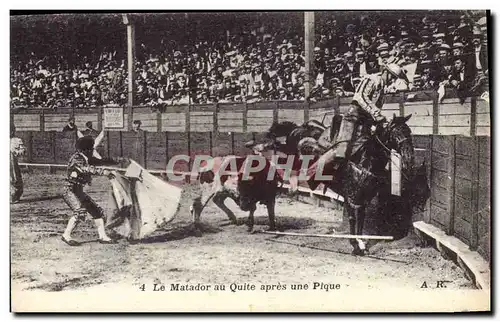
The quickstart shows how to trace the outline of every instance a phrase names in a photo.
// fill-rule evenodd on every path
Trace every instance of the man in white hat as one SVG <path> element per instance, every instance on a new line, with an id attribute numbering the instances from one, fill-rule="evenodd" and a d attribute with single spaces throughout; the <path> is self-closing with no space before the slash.
<path id="1" fill-rule="evenodd" d="M 389 46 L 387 43 L 383 43 L 377 47 L 378 57 L 378 64 L 382 66 L 382 65 L 386 64 L 390 56 L 389 51 Z"/>
<path id="2" fill-rule="evenodd" d="M 441 61 L 446 64 L 449 57 L 449 54 L 451 50 L 450 46 L 446 44 L 443 44 L 438 47 L 439 59 Z"/>
<path id="3" fill-rule="evenodd" d="M 354 69 L 355 71 L 354 73 L 356 77 L 361 77 L 368 74 L 369 69 L 366 63 L 365 58 L 366 58 L 365 53 L 361 50 L 357 50 L 356 55 L 356 60 Z"/>
<path id="4" fill-rule="evenodd" d="M 481 32 L 478 28 L 474 28 L 473 33 L 473 39 L 472 43 L 474 48 L 474 52 L 475 64 L 478 73 L 484 72 L 488 69 L 487 62 L 488 62 L 487 57 L 487 51 L 485 47 L 482 43 L 483 34 Z"/>
<path id="5" fill-rule="evenodd" d="M 388 64 L 383 66 L 381 74 L 373 74 L 364 76 L 362 80 L 356 88 L 350 107 L 347 113 L 343 118 L 337 139 L 338 144 L 334 148 L 329 150 L 318 159 L 307 171 L 308 183 L 313 190 L 321 183 L 315 179 L 317 166 L 322 163 L 325 170 L 325 174 L 333 169 L 337 169 L 349 156 L 356 152 L 358 147 L 366 140 L 362 135 L 353 143 L 353 138 L 354 132 L 359 125 L 368 124 L 379 124 L 385 122 L 386 118 L 381 113 L 385 92 L 385 88 L 392 84 L 396 79 L 401 79 L 407 83 L 409 82 L 403 69 L 399 66 L 395 64 Z"/>
<path id="6" fill-rule="evenodd" d="M 488 90 L 488 59 L 487 50 L 486 46 L 482 43 L 483 35 L 480 30 L 476 27 L 473 31 L 473 59 L 470 60 L 474 62 L 473 64 L 475 67 L 475 78 L 471 89 L 471 93 L 480 94 Z"/>
<path id="7" fill-rule="evenodd" d="M 462 56 L 463 54 L 464 47 L 463 43 L 459 42 L 455 42 L 457 43 L 453 43 L 452 50 L 452 54 L 454 57 L 458 56 Z"/>

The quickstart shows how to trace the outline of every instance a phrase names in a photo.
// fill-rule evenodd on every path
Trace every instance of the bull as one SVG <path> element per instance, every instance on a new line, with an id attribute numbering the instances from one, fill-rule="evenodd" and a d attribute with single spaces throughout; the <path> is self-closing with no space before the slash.
<path id="1" fill-rule="evenodd" d="M 199 185 L 202 187 L 200 195 L 196 197 L 191 208 L 195 224 L 198 225 L 200 221 L 201 213 L 205 204 L 212 198 L 213 202 L 226 214 L 232 224 L 238 224 L 236 216 L 225 204 L 225 200 L 228 198 L 232 199 L 242 211 L 249 212 L 247 223 L 249 233 L 254 231 L 254 213 L 258 204 L 266 205 L 269 219 L 269 230 L 273 231 L 276 230 L 275 208 L 275 201 L 279 188 L 279 184 L 283 182 L 282 178 L 273 168 L 273 164 L 268 160 L 264 158 L 256 159 L 251 156 L 242 157 L 232 156 L 227 156 L 222 158 L 214 158 L 220 165 L 219 169 L 210 169 L 201 171 L 198 176 Z M 275 175 L 269 176 L 270 171 L 273 171 Z M 245 169 L 255 169 L 247 173 Z M 259 162 L 264 164 L 259 166 Z M 229 166 L 230 171 L 226 171 Z"/>

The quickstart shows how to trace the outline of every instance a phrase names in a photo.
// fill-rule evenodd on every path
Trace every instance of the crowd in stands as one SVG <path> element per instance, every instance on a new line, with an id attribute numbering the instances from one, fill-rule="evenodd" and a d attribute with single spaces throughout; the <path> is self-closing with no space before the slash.
<path id="1" fill-rule="evenodd" d="M 366 15 L 338 24 L 333 12 L 331 16 L 317 22 L 311 96 L 312 100 L 352 95 L 357 84 L 364 75 L 378 72 L 383 64 L 393 62 L 405 67 L 411 84 L 395 84 L 391 90 L 432 90 L 441 91 L 445 88 L 454 88 L 460 97 L 481 93 L 487 89 L 488 71 L 486 17 L 464 12 L 453 18 L 441 19 L 432 15 L 406 17 L 395 12 L 389 18 Z M 135 65 L 136 105 L 174 105 L 191 103 L 204 104 L 231 102 L 256 102 L 264 100 L 304 100 L 306 76 L 303 28 L 295 32 L 268 29 L 264 26 L 244 33 L 228 34 L 223 41 L 204 41 L 189 39 L 192 43 L 176 44 L 177 48 L 162 51 L 160 46 L 137 43 L 138 56 Z M 126 61 L 118 58 L 116 51 L 107 50 L 94 60 L 83 56 L 79 63 L 69 66 L 64 60 L 38 56 L 33 52 L 26 61 L 11 62 L 11 102 L 13 106 L 47 107 L 52 108 L 71 106 L 78 108 L 126 104 L 128 96 Z"/>

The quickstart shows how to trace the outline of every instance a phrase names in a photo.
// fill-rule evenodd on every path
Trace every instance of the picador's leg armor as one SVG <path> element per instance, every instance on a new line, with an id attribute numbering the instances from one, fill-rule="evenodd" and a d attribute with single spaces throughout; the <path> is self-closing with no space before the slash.
<path id="1" fill-rule="evenodd" d="M 349 112 L 343 117 L 338 136 L 336 141 L 339 142 L 335 147 L 329 150 L 320 157 L 307 171 L 308 183 L 311 189 L 314 191 L 321 182 L 315 179 L 316 173 L 321 167 L 318 165 L 323 164 L 322 170 L 324 174 L 328 174 L 339 167 L 344 160 L 350 155 L 353 137 L 359 118 L 358 107 L 354 106 L 351 106 Z"/>
<path id="2" fill-rule="evenodd" d="M 344 159 L 348 157 L 351 151 L 349 151 L 351 146 L 352 139 L 359 119 L 358 108 L 354 106 L 351 106 L 347 114 L 343 117 L 337 139 L 338 144 L 335 149 L 335 158 Z"/>
<path id="3" fill-rule="evenodd" d="M 348 210 L 349 221 L 350 229 L 350 233 L 354 235 L 362 235 L 363 233 L 364 220 L 365 214 L 365 210 L 364 206 L 352 204 L 351 202 L 348 202 L 346 206 Z M 350 244 L 354 247 L 353 254 L 356 255 L 364 255 L 365 250 L 366 248 L 365 244 L 362 240 L 358 239 L 350 239 Z"/>

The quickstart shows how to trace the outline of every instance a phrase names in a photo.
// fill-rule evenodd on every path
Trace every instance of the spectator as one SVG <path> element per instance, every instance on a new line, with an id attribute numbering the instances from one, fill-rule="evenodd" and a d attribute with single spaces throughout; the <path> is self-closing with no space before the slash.
<path id="1" fill-rule="evenodd" d="M 371 74 L 373 71 L 373 66 L 367 65 L 367 63 L 365 60 L 366 56 L 363 50 L 358 49 L 356 53 L 356 61 L 354 65 L 353 72 L 353 77 L 363 77 L 364 75 Z"/>
<path id="2" fill-rule="evenodd" d="M 304 46 L 301 28 L 295 28 L 294 23 L 287 24 L 286 28 L 270 21 L 257 28 L 235 32 L 240 36 L 231 35 L 223 40 L 200 30 L 185 38 L 170 42 L 160 41 L 141 44 L 137 49 L 136 75 L 137 103 L 141 105 L 176 104 L 203 101 L 234 101 L 237 94 L 243 101 L 248 97 L 255 101 L 254 92 L 258 87 L 258 99 L 274 99 L 285 96 L 296 100 L 300 95 L 299 76 L 305 73 L 304 62 L 305 53 L 298 50 Z M 312 79 L 319 81 L 310 85 L 319 89 L 316 93 L 322 97 L 335 95 L 330 79 L 338 78 L 343 86 L 336 92 L 346 96 L 352 89 L 355 79 L 366 74 L 378 72 L 381 64 L 393 62 L 403 65 L 416 64 L 421 88 L 436 88 L 439 83 L 450 79 L 454 56 L 464 56 L 466 66 L 473 67 L 477 92 L 484 90 L 487 84 L 486 27 L 486 18 L 479 19 L 473 11 L 465 14 L 446 13 L 445 19 L 440 16 L 443 12 L 430 12 L 422 19 L 414 17 L 414 13 L 401 12 L 395 21 L 393 11 L 389 16 L 379 12 L 360 18 L 350 15 L 334 20 L 326 14 L 318 15 Z M 13 107 L 19 106 L 53 108 L 68 106 L 87 108 L 95 106 L 125 104 L 127 100 L 127 83 L 125 61 L 120 58 L 123 53 L 103 48 L 101 54 L 92 58 L 88 55 L 81 55 L 69 63 L 62 64 L 56 59 L 47 55 L 26 54 L 24 60 L 14 59 L 11 66 L 11 103 Z M 289 81 L 293 84 L 291 92 L 280 95 L 278 87 L 288 88 Z M 430 66 L 431 71 L 424 74 L 422 65 Z M 432 75 L 434 66 L 439 71 Z"/>
<path id="3" fill-rule="evenodd" d="M 417 67 L 417 71 L 421 76 L 421 89 L 433 89 L 433 90 L 437 89 L 438 82 L 437 71 L 436 66 L 435 68 L 435 63 L 430 60 L 425 60 L 427 61 L 422 61 Z"/>
<path id="4" fill-rule="evenodd" d="M 450 76 L 449 81 L 452 87 L 456 89 L 461 102 L 462 103 L 464 102 L 466 97 L 470 95 L 469 91 L 474 78 L 473 70 L 467 65 L 465 59 L 461 56 L 455 56 L 453 69 Z"/>
<path id="5" fill-rule="evenodd" d="M 486 47 L 482 43 L 482 32 L 476 28 L 475 28 L 473 32 L 473 40 L 472 40 L 474 60 L 476 78 L 475 76 L 474 84 L 472 90 L 476 94 L 480 94 L 485 91 L 485 86 L 487 82 L 488 72 L 488 66 L 487 51 Z"/>
<path id="6" fill-rule="evenodd" d="M 75 124 L 75 118 L 71 116 L 68 120 L 68 124 L 64 126 L 63 130 L 61 131 L 66 132 L 76 131 L 75 132 L 78 130 L 76 125 Z"/>
<path id="7" fill-rule="evenodd" d="M 21 171 L 18 162 L 18 158 L 23 155 L 25 150 L 24 145 L 22 139 L 16 137 L 16 131 L 15 127 L 13 123 L 11 123 L 10 140 L 10 203 L 18 203 L 23 193 L 23 181 Z"/>
<path id="8" fill-rule="evenodd" d="M 460 42 L 457 42 L 453 44 L 452 50 L 452 54 L 455 58 L 457 56 L 462 56 L 463 54 L 464 45 Z"/>
<path id="9" fill-rule="evenodd" d="M 142 122 L 139 120 L 134 120 L 132 124 L 132 131 L 138 135 L 140 135 L 144 132 L 141 128 Z"/>

